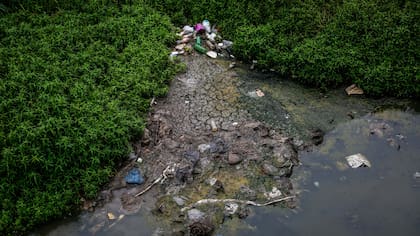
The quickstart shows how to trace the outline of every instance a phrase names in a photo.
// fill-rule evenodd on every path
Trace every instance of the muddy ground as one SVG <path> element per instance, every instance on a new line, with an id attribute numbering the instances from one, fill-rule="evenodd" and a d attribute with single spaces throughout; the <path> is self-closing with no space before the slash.
<path id="1" fill-rule="evenodd" d="M 285 200 L 270 205 L 293 208 L 296 204 L 295 194 L 289 178 L 292 174 L 294 166 L 299 164 L 295 142 L 274 129 L 252 119 L 249 113 L 241 105 L 238 87 L 241 83 L 234 69 L 229 67 L 230 62 L 225 60 L 212 60 L 203 55 L 189 55 L 181 58 L 186 65 L 187 71 L 174 79 L 167 97 L 156 101 L 153 105 L 143 139 L 137 143 L 131 160 L 116 176 L 107 189 L 101 192 L 94 211 L 97 217 L 92 219 L 90 223 L 95 226 L 89 230 L 93 233 L 114 225 L 126 215 L 134 214 L 142 208 L 147 210 L 166 226 L 158 235 L 211 235 L 214 229 L 220 225 L 226 217 L 235 217 L 244 218 L 253 213 L 248 204 L 238 201 L 230 201 L 192 206 L 198 201 L 204 199 L 235 199 L 260 204 L 285 198 Z M 137 167 L 145 179 L 145 183 L 138 185 L 127 184 L 124 179 L 128 171 Z M 155 183 L 147 192 L 136 197 L 136 195 Z M 84 207 L 93 209 L 90 203 Z M 264 99 L 257 96 L 254 99 Z"/>

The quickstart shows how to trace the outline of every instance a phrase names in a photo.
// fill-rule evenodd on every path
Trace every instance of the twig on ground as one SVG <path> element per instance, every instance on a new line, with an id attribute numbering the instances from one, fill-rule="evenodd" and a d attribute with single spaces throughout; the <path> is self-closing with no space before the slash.
<path id="1" fill-rule="evenodd" d="M 295 196 L 288 196 L 280 199 L 276 199 L 265 203 L 260 204 L 253 201 L 246 200 L 232 199 L 204 199 L 200 200 L 195 203 L 181 209 L 181 212 L 183 212 L 190 209 L 198 206 L 201 205 L 207 204 L 224 203 L 230 202 L 242 204 L 256 206 L 260 207 L 265 206 L 284 201 L 290 199 L 295 198 Z"/>
<path id="2" fill-rule="evenodd" d="M 169 177 L 171 177 L 168 175 L 173 175 L 175 172 L 176 165 L 171 165 L 173 166 L 167 166 L 163 171 L 161 175 L 151 184 L 142 191 L 136 194 L 135 197 L 137 197 L 143 194 L 148 191 L 156 184 L 160 182 L 161 184 Z"/>

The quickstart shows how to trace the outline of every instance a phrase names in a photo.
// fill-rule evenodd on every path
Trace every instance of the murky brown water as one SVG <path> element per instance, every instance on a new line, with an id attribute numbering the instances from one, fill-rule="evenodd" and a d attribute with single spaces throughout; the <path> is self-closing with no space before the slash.
<path id="1" fill-rule="evenodd" d="M 310 152 L 300 152 L 300 158 L 302 165 L 295 169 L 292 176 L 295 189 L 299 192 L 298 207 L 292 210 L 278 207 L 253 208 L 250 216 L 244 220 L 226 218 L 224 224 L 216 230 L 215 235 L 350 235 L 420 235 L 420 179 L 413 176 L 416 172 L 420 172 L 420 115 L 411 101 L 396 101 L 391 99 L 373 100 L 362 97 L 347 97 L 341 89 L 319 94 L 317 90 L 304 88 L 289 81 L 273 79 L 273 75 L 246 71 L 237 69 L 242 81 L 239 88 L 242 108 L 255 118 L 275 127 L 282 129 L 286 134 L 305 140 L 310 139 L 310 130 L 318 128 L 326 132 L 323 143 Z M 102 228 L 96 235 L 160 235 L 160 229 L 165 229 L 165 222 L 160 222 L 145 209 L 141 209 L 138 213 L 124 217 L 116 224 Z M 92 235 L 88 228 L 98 223 L 88 221 L 96 218 L 90 213 L 85 213 L 74 218 L 48 225 L 38 231 L 35 235 Z M 372 168 L 349 169 L 344 157 L 356 153 L 362 153 L 372 162 Z M 265 97 L 254 97 L 249 94 L 257 88 L 264 92 Z M 397 104 L 400 109 L 393 109 Z M 383 128 L 375 130 L 378 125 Z"/>

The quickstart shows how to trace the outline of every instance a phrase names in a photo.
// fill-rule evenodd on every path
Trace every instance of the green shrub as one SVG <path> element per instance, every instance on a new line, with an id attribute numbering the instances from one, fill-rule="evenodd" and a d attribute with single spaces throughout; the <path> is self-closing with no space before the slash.
<path id="1" fill-rule="evenodd" d="M 171 0 L 151 1 L 144 1 L 172 17 L 173 22 L 177 24 L 195 23 L 207 19 L 219 26 L 224 37 L 234 41 L 234 53 L 238 58 L 247 62 L 257 60 L 260 68 L 273 68 L 285 75 L 304 83 L 325 89 L 343 84 L 356 83 L 368 94 L 376 96 L 385 96 L 420 97 L 419 64 L 418 57 L 420 53 L 419 38 L 419 28 L 420 10 L 415 1 L 377 0 L 321 1 L 317 0 L 303 1 L 275 0 L 257 1 L 244 0 L 236 1 L 181 1 Z"/>
<path id="2" fill-rule="evenodd" d="M 0 156 L 0 197 L 1 201 L 0 232 L 4 235 L 14 235 L 26 232 L 38 224 L 66 215 L 77 207 L 81 198 L 94 198 L 102 185 L 107 183 L 121 161 L 125 159 L 130 151 L 130 142 L 139 138 L 145 125 L 145 120 L 151 98 L 164 95 L 169 81 L 174 75 L 176 68 L 168 59 L 169 51 L 167 46 L 176 40 L 169 19 L 144 6 L 128 7 L 106 6 L 99 10 L 90 12 L 59 11 L 51 15 L 42 13 L 36 14 L 23 11 L 7 14 L 0 18 Z"/>

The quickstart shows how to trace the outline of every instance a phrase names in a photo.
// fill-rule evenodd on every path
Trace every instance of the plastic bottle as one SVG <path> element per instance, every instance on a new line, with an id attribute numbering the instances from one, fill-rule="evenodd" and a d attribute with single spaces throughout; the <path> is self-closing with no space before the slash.
<path id="1" fill-rule="evenodd" d="M 202 23 L 202 24 L 208 34 L 209 33 L 211 32 L 211 28 L 210 23 L 208 20 L 204 20 Z"/>

